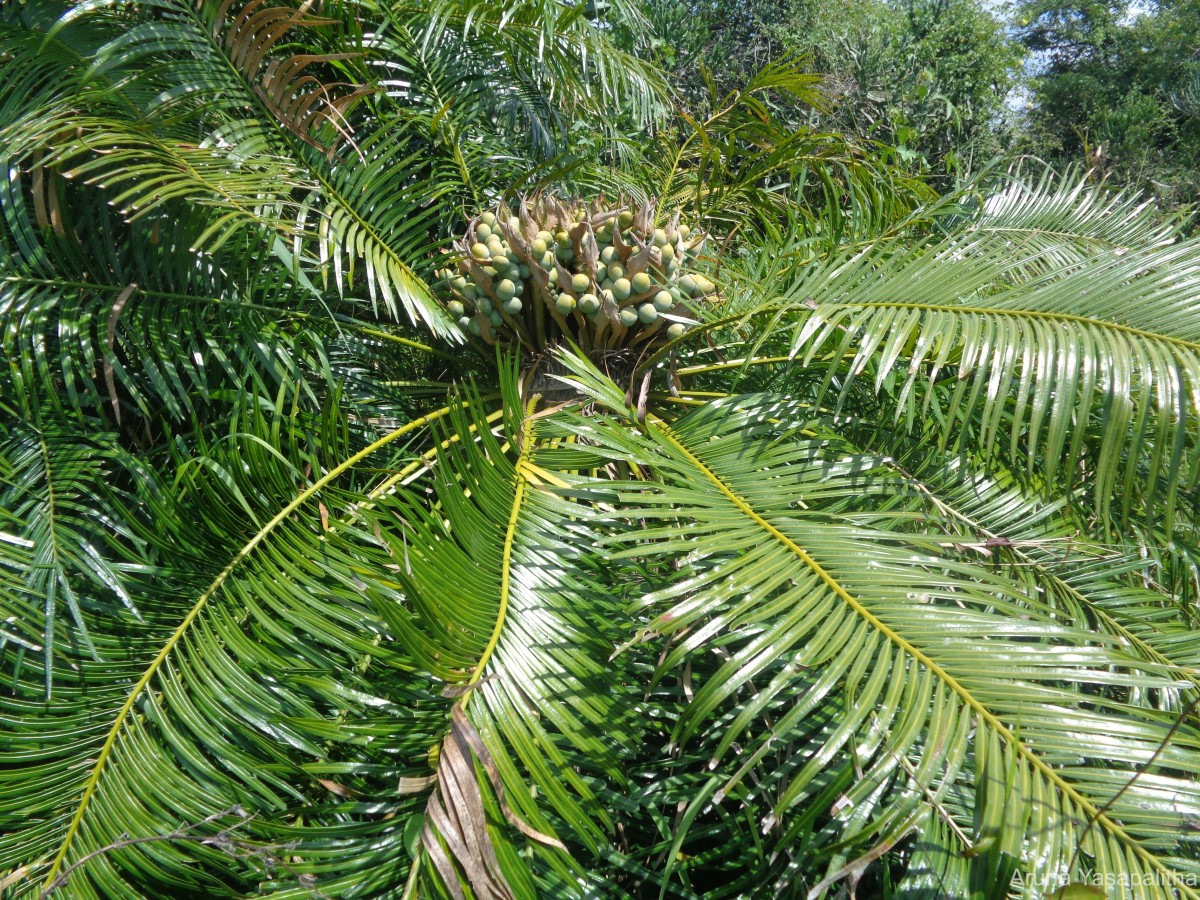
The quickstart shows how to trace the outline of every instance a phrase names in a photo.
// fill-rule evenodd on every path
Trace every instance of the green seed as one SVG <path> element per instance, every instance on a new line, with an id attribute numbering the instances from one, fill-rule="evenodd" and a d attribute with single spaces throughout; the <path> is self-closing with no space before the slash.
<path id="1" fill-rule="evenodd" d="M 613 263 L 607 267 L 607 272 L 609 279 L 615 281 L 618 279 L 623 278 L 626 274 L 625 267 L 618 263 Z"/>
<path id="2" fill-rule="evenodd" d="M 518 297 L 514 297 L 504 303 L 503 307 L 505 312 L 511 315 L 515 315 L 521 312 L 522 308 L 522 302 Z"/>
<path id="3" fill-rule="evenodd" d="M 544 255 L 548 248 L 547 242 L 539 238 L 537 238 L 531 243 L 530 248 L 532 255 L 536 257 L 540 257 Z"/>
<path id="4" fill-rule="evenodd" d="M 628 328 L 634 326 L 638 321 L 638 314 L 636 310 L 631 307 L 623 307 L 619 313 L 619 319 L 622 325 Z"/>
<path id="5" fill-rule="evenodd" d="M 452 300 L 447 305 L 447 312 L 453 317 L 457 319 L 463 317 L 465 309 L 462 303 L 456 300 Z"/>
<path id="6" fill-rule="evenodd" d="M 653 299 L 653 305 L 658 312 L 665 312 L 672 308 L 675 304 L 675 300 L 669 292 L 664 290 L 658 292 Z"/>
<path id="7" fill-rule="evenodd" d="M 494 308 L 491 300 L 487 298 L 481 298 L 477 304 L 479 312 L 485 315 L 490 315 Z"/>
<path id="8" fill-rule="evenodd" d="M 541 267 L 547 271 L 552 271 L 555 267 L 555 253 L 548 251 L 541 256 Z"/>
<path id="9" fill-rule="evenodd" d="M 481 224 L 476 227 L 475 232 L 476 239 L 479 241 L 486 241 L 492 234 L 492 229 L 486 224 Z"/>
<path id="10" fill-rule="evenodd" d="M 570 314 L 576 307 L 576 300 L 568 294 L 561 294 L 556 302 L 556 309 L 560 314 L 565 315 Z"/>
<path id="11" fill-rule="evenodd" d="M 696 279 L 693 275 L 687 274 L 680 278 L 679 283 L 679 287 L 684 291 L 694 296 L 698 290 Z"/>
<path id="12" fill-rule="evenodd" d="M 486 225 L 491 226 L 495 224 L 497 220 L 493 212 L 484 212 L 481 216 L 481 221 Z"/>
<path id="13" fill-rule="evenodd" d="M 600 307 L 600 303 L 597 297 L 590 293 L 585 293 L 579 299 L 577 304 L 579 311 L 586 315 L 590 315 L 596 312 Z"/>
<path id="14" fill-rule="evenodd" d="M 451 283 L 454 288 L 460 291 L 466 290 L 467 280 L 464 276 L 459 276 L 452 279 Z"/>
<path id="15" fill-rule="evenodd" d="M 499 281 L 495 286 L 495 293 L 502 301 L 510 299 L 516 294 L 516 284 L 511 280 L 506 278 Z"/>
<path id="16" fill-rule="evenodd" d="M 630 279 L 631 286 L 634 293 L 639 294 L 645 293 L 650 290 L 651 284 L 651 278 L 646 272 L 639 272 Z"/>
<path id="17" fill-rule="evenodd" d="M 498 310 L 493 310 L 489 315 L 489 319 L 494 327 L 500 327 L 503 323 L 503 318 L 501 314 Z"/>
<path id="18" fill-rule="evenodd" d="M 623 300 L 629 297 L 632 289 L 629 280 L 624 278 L 620 278 L 614 281 L 613 288 L 613 292 L 618 300 Z"/>
<path id="19" fill-rule="evenodd" d="M 638 319 L 644 324 L 650 324 L 658 319 L 658 312 L 653 303 L 644 303 L 639 306 L 637 312 Z"/>
<path id="20" fill-rule="evenodd" d="M 667 332 L 668 336 L 673 340 L 680 338 L 686 333 L 686 326 L 682 323 L 675 322 L 668 327 Z"/>
<path id="21" fill-rule="evenodd" d="M 662 247 L 667 244 L 668 240 L 666 233 L 663 229 L 656 229 L 653 233 L 653 242 L 654 246 Z"/>
<path id="22" fill-rule="evenodd" d="M 463 316 L 458 319 L 458 326 L 464 330 L 469 330 L 472 321 L 468 316 Z"/>
<path id="23" fill-rule="evenodd" d="M 633 223 L 634 215 L 631 211 L 627 210 L 620 213 L 618 220 L 619 223 L 622 228 L 628 228 Z"/>
<path id="24" fill-rule="evenodd" d="M 470 333 L 476 336 L 480 336 L 482 332 L 482 328 L 480 322 L 475 319 L 471 319 L 468 326 Z"/>
<path id="25" fill-rule="evenodd" d="M 611 246 L 608 246 L 603 249 L 600 254 L 600 259 L 603 264 L 607 265 L 618 261 L 618 252 L 616 248 Z"/>
<path id="26" fill-rule="evenodd" d="M 471 250 L 472 255 L 477 259 L 487 259 L 490 255 L 490 249 L 484 244 L 478 242 L 472 245 Z"/>
<path id="27" fill-rule="evenodd" d="M 590 279 L 586 274 L 578 273 L 572 277 L 572 286 L 576 293 L 580 293 L 586 291 L 590 284 Z"/>
<path id="28" fill-rule="evenodd" d="M 511 267 L 511 261 L 505 256 L 501 255 L 499 256 L 494 256 L 491 261 L 492 266 L 499 272 L 505 272 Z"/>

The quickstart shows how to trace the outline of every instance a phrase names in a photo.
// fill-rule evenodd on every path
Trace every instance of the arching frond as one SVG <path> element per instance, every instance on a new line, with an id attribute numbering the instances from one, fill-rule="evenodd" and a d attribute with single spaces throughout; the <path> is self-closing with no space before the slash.
<path id="1" fill-rule="evenodd" d="M 149 559 L 169 561 L 169 575 L 139 581 L 139 596 L 152 598 L 138 627 L 114 632 L 110 624 L 94 639 L 103 663 L 78 662 L 56 682 L 57 702 L 39 714 L 24 678 L 3 701 L 6 717 L 22 726 L 5 731 L 5 754 L 38 761 L 24 775 L 39 786 L 36 801 L 4 806 L 3 816 L 25 820 L 19 833 L 8 828 L 0 849 L 7 864 L 16 858 L 28 867 L 26 887 L 68 884 L 71 896 L 127 896 L 130 884 L 155 882 L 167 893 L 196 891 L 226 897 L 265 877 L 282 890 L 312 883 L 370 886 L 389 883 L 403 851 L 402 821 L 392 821 L 407 801 L 395 793 L 398 776 L 419 776 L 428 746 L 419 735 L 437 729 L 437 702 L 429 691 L 399 676 L 410 668 L 404 651 L 385 640 L 371 598 L 381 596 L 357 575 L 360 535 L 325 530 L 329 508 L 336 523 L 351 502 L 362 501 L 352 467 L 364 461 L 391 463 L 388 444 L 405 445 L 430 419 L 403 424 L 359 451 L 328 464 L 322 459 L 340 443 L 332 420 L 322 428 L 319 446 L 304 440 L 314 425 L 286 407 L 249 405 L 236 431 L 198 456 L 180 460 L 174 481 L 142 486 L 150 514 L 143 524 Z M 235 831 L 239 852 L 145 838 L 172 833 L 181 822 L 194 824 L 204 837 Z M 304 862 L 281 848 L 302 833 L 313 839 Z M 203 519 L 180 518 L 181 495 L 209 508 Z M 375 547 L 377 576 L 386 576 L 391 559 L 369 533 L 366 544 Z M 351 846 L 377 848 L 353 865 L 338 857 Z M 282 426 L 294 444 L 280 453 L 268 440 Z M 339 822 L 356 823 L 341 835 L 328 830 Z M 259 810 L 253 822 L 244 822 L 241 809 Z M 189 862 L 194 851 L 205 860 L 200 871 Z"/>
<path id="2" fill-rule="evenodd" d="M 1106 523 L 1175 516 L 1181 491 L 1192 492 L 1200 473 L 1196 466 L 1200 320 L 1195 313 L 1200 287 L 1200 247 L 1193 241 L 1167 242 L 1169 231 L 1149 227 L 1126 246 L 1101 246 L 1102 228 L 1054 237 L 1039 225 L 1053 208 L 1060 217 L 1087 216 L 1074 206 L 1096 209 L 1090 196 L 1078 202 L 1072 192 L 1059 192 L 1028 213 L 1032 220 L 1008 213 L 1002 228 L 990 212 L 950 235 L 909 246 L 889 242 L 822 261 L 799 262 L 787 253 L 776 269 L 749 274 L 739 307 L 752 310 L 764 290 L 784 295 L 763 305 L 750 355 L 772 365 L 793 360 L 820 383 L 834 405 L 844 409 L 853 391 L 871 391 L 906 429 L 935 422 L 941 445 L 965 448 L 1038 468 L 1049 477 L 1089 486 L 1097 512 Z M 700 364 L 684 371 L 699 375 L 712 369 Z M 1021 230 L 1029 240 L 1013 240 Z"/>
<path id="3" fill-rule="evenodd" d="M 654 479 L 610 486 L 615 520 L 647 523 L 612 538 L 622 555 L 661 566 L 673 558 L 684 564 L 669 586 L 649 593 L 638 605 L 652 614 L 641 641 L 664 639 L 658 677 L 687 679 L 673 732 L 681 767 L 705 766 L 714 773 L 693 797 L 670 854 L 688 846 L 687 822 L 712 821 L 727 804 L 751 809 L 775 850 L 775 877 L 784 879 L 791 853 L 826 860 L 829 879 L 857 877 L 874 858 L 873 848 L 894 846 L 934 815 L 965 838 L 966 849 L 997 847 L 1032 874 L 1157 878 L 1187 896 L 1194 868 L 1183 823 L 1199 800 L 1191 773 L 1199 734 L 1188 702 L 1197 689 L 1173 663 L 1137 657 L 1082 604 L 1069 611 L 1051 600 L 1054 584 L 1010 575 L 1006 560 L 990 561 L 965 544 L 961 525 L 917 518 L 927 500 L 903 483 L 884 458 L 856 455 L 823 429 L 814 414 L 779 397 L 750 397 L 710 403 L 672 424 L 651 420 L 641 434 L 616 423 L 580 421 L 577 433 L 616 459 L 630 460 Z M 961 785 L 971 785 L 974 804 L 961 803 Z M 705 863 L 697 861 L 689 878 L 701 878 Z"/>
<path id="4" fill-rule="evenodd" d="M 66 104 L 56 112 L 38 106 L 5 128 L 5 139 L 22 154 L 40 150 L 67 175 L 97 185 L 128 219 L 184 210 L 188 219 L 199 224 L 192 234 L 195 249 L 213 252 L 245 231 L 288 246 L 287 265 L 302 265 L 313 281 L 329 280 L 344 295 L 361 291 L 394 318 L 402 314 L 449 338 L 456 333 L 409 262 L 429 245 L 439 193 L 438 169 L 412 165 L 419 155 L 415 134 L 400 128 L 384 129 L 373 142 L 355 142 L 350 130 L 348 101 L 365 95 L 356 86 L 348 95 L 314 83 L 308 66 L 342 61 L 317 54 L 273 54 L 287 29 L 313 23 L 293 11 L 262 12 L 273 24 L 262 32 L 236 16 L 226 23 L 220 11 L 210 24 L 189 5 L 164 1 L 135 7 L 113 4 L 143 21 L 95 51 L 94 75 L 119 82 L 125 95 L 146 104 L 116 119 L 110 102 L 93 118 Z M 218 111 L 204 105 L 163 123 L 158 98 L 183 98 L 214 95 L 222 98 Z M 81 8 L 63 19 L 57 34 L 90 28 L 89 16 L 112 13 L 105 5 Z M 359 155 L 364 165 L 351 167 L 338 163 L 343 152 Z M 336 141 L 337 156 L 317 151 L 327 141 Z M 167 60 L 182 55 L 187 65 L 164 67 Z M 29 162 L 18 155 L 9 165 L 25 168 Z M 35 55 L 45 52 L 40 44 L 26 50 Z"/>
<path id="5" fill-rule="evenodd" d="M 616 46 L 598 23 L 589 18 L 588 4 L 569 5 L 541 0 L 506 0 L 500 3 L 480 0 L 394 6 L 391 16 L 408 24 L 426 47 L 450 38 L 474 59 L 499 58 L 512 80 L 537 86 L 566 110 L 603 115 L 624 106 L 640 125 L 652 124 L 663 116 L 668 91 L 659 72 L 645 60 Z M 508 87 L 499 79 L 493 80 L 501 97 Z"/>
<path id="6" fill-rule="evenodd" d="M 4 509 L 0 558 L 23 576 L 10 599 L 0 599 L 0 615 L 5 625 L 0 640 L 0 657 L 14 682 L 39 672 L 43 697 L 52 700 L 60 646 L 71 647 L 73 654 L 99 662 L 102 658 L 87 623 L 97 618 L 133 623 L 141 619 L 137 601 L 131 594 L 133 580 L 146 571 L 137 541 L 122 513 L 130 501 L 125 492 L 108 485 L 139 468 L 118 445 L 114 436 L 94 427 L 90 433 L 80 433 L 80 420 L 31 397 L 22 409 L 0 408 L 0 459 L 0 508 Z"/>
<path id="7" fill-rule="evenodd" d="M 1006 239 L 1017 255 L 1032 256 L 1030 249 L 1045 249 L 1039 258 L 1046 272 L 1084 259 L 1094 250 L 1146 248 L 1170 244 L 1180 234 L 1180 221 L 1164 217 L 1152 202 L 1133 192 L 1099 192 L 1090 181 L 1074 172 L 1059 174 L 1046 168 L 1035 180 L 1021 167 L 1006 173 L 998 188 L 985 193 L 974 217 L 965 222 L 970 233 Z"/>
<path id="8" fill-rule="evenodd" d="M 246 408 L 236 433 L 179 464 L 173 483 L 144 488 L 156 519 L 143 525 L 147 558 L 171 553 L 169 579 L 139 579 L 138 595 L 155 600 L 141 622 L 116 640 L 109 624 L 95 640 L 102 663 L 82 661 L 56 683 L 55 707 L 37 714 L 26 678 L 0 706 L 20 726 L 3 738 L 6 754 L 39 758 L 26 775 L 42 786 L 19 833 L 0 840 L 0 858 L 28 866 L 27 887 L 68 885 L 72 896 L 124 896 L 132 884 L 234 897 L 265 874 L 283 894 L 301 888 L 368 897 L 404 881 L 456 889 L 460 879 L 480 896 L 526 895 L 532 888 L 522 845 L 536 853 L 538 879 L 565 886 L 584 876 L 575 852 L 598 853 L 613 826 L 596 797 L 601 784 L 622 781 L 615 754 L 637 729 L 623 697 L 605 688 L 605 659 L 617 639 L 612 599 L 584 580 L 592 545 L 561 517 L 574 515 L 537 459 L 539 425 L 508 398 L 505 417 L 447 408 L 393 429 L 332 464 L 324 458 L 338 442 L 334 422 L 288 421 L 287 406 Z M 152 840 L 194 822 L 203 836 L 229 835 L 208 846 Z M 210 509 L 201 523 L 180 519 L 173 501 L 183 494 Z M 444 419 L 425 455 L 393 451 Z M 293 447 L 276 450 L 269 439 L 278 429 L 301 430 Z M 103 664 L 108 690 L 87 689 Z M 311 429 L 322 429 L 319 446 L 302 440 Z"/>
<path id="9" fill-rule="evenodd" d="M 390 542 L 394 555 L 406 559 L 395 575 L 408 602 L 384 610 L 401 640 L 427 669 L 447 682 L 446 696 L 455 697 L 453 730 L 442 746 L 438 780 L 467 778 L 469 792 L 483 791 L 474 804 L 494 803 L 548 866 L 561 885 L 571 884 L 584 875 L 579 862 L 564 853 L 564 840 L 596 854 L 611 838 L 612 822 L 597 797 L 599 784 L 622 782 L 615 751 L 628 745 L 636 729 L 625 697 L 607 681 L 604 661 L 618 637 L 612 617 L 618 609 L 600 584 L 586 580 L 591 549 L 586 532 L 570 522 L 578 514 L 556 494 L 558 478 L 537 466 L 540 421 L 510 407 L 507 452 L 477 418 L 478 443 L 456 441 L 440 454 L 432 485 L 434 506 L 426 498 L 395 496 Z M 452 895 L 461 879 L 479 896 L 522 896 L 532 888 L 504 829 L 489 828 L 496 865 L 478 857 L 461 803 L 452 792 L 431 795 L 424 821 L 418 883 L 441 882 Z M 467 433 L 468 420 L 450 418 L 454 435 Z M 476 775 L 465 748 L 470 747 L 482 770 Z"/>

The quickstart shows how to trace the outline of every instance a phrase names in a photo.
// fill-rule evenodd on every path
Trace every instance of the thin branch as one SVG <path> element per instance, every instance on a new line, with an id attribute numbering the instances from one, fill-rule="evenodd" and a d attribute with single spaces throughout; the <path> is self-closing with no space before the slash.
<path id="1" fill-rule="evenodd" d="M 42 900 L 58 889 L 65 886 L 73 873 L 101 855 L 132 846 L 151 843 L 172 841 L 193 842 L 212 847 L 234 856 L 259 858 L 269 870 L 280 864 L 276 851 L 293 850 L 296 844 L 261 845 L 235 836 L 234 831 L 250 822 L 255 817 L 238 805 L 211 815 L 196 823 L 184 825 L 169 833 L 134 838 L 124 834 L 114 841 L 86 854 L 62 870 L 57 877 L 43 888 L 38 897 Z M 239 816 L 237 821 L 212 835 L 199 834 L 200 828 L 232 815 Z"/>
<path id="2" fill-rule="evenodd" d="M 1181 710 L 1171 727 L 1148 760 L 1143 765 L 1141 770 L 1133 774 L 1118 791 L 1091 816 L 1079 837 L 1067 869 L 1068 874 L 1073 869 L 1086 837 L 1098 819 L 1104 816 L 1141 776 L 1146 773 L 1165 750 L 1176 733 L 1200 702 L 1200 697 L 1196 697 Z"/>

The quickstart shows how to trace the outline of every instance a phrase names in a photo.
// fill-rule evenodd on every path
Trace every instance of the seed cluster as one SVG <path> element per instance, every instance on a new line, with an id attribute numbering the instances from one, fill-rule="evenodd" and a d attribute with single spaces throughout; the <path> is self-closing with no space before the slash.
<path id="1" fill-rule="evenodd" d="M 438 273 L 451 298 L 445 308 L 466 332 L 490 343 L 517 341 L 534 352 L 566 336 L 586 350 L 626 348 L 652 340 L 671 340 L 682 336 L 697 319 L 698 305 L 715 294 L 713 282 L 688 270 L 696 258 L 705 236 L 674 220 L 663 227 L 654 227 L 654 205 L 647 203 L 636 209 L 622 204 L 567 202 L 544 196 L 522 201 L 516 214 L 503 205 L 471 220 L 465 236 L 455 244 L 457 268 Z"/>

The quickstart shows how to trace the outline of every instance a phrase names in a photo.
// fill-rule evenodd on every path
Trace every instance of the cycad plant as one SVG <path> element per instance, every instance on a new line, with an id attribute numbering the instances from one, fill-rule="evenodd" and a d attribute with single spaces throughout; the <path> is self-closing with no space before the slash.
<path id="1" fill-rule="evenodd" d="M 1046 897 L 1068 881 L 1139 897 L 1200 896 L 1200 653 L 1195 492 L 1200 472 L 1200 246 L 1131 198 L 1019 173 L 846 232 L 764 203 L 760 236 L 728 241 L 723 216 L 600 199 L 576 220 L 565 196 L 544 285 L 530 263 L 553 192 L 501 205 L 495 196 L 539 165 L 579 172 L 566 122 L 601 102 L 653 124 L 661 89 L 649 68 L 615 63 L 604 15 L 636 16 L 633 5 L 158 3 L 17 4 L 3 10 L 0 145 L 4 150 L 0 407 L 0 753 L 0 889 L 10 896 L 120 897 Z M 485 212 L 503 225 L 473 290 L 436 278 L 453 233 L 478 238 Z M 535 306 L 476 315 L 477 337 L 446 311 L 490 295 L 511 266 L 530 266 L 519 297 L 564 321 L 538 338 Z M 824 219 L 833 223 L 871 199 L 866 189 Z M 548 271 L 581 285 L 550 296 Z"/>

